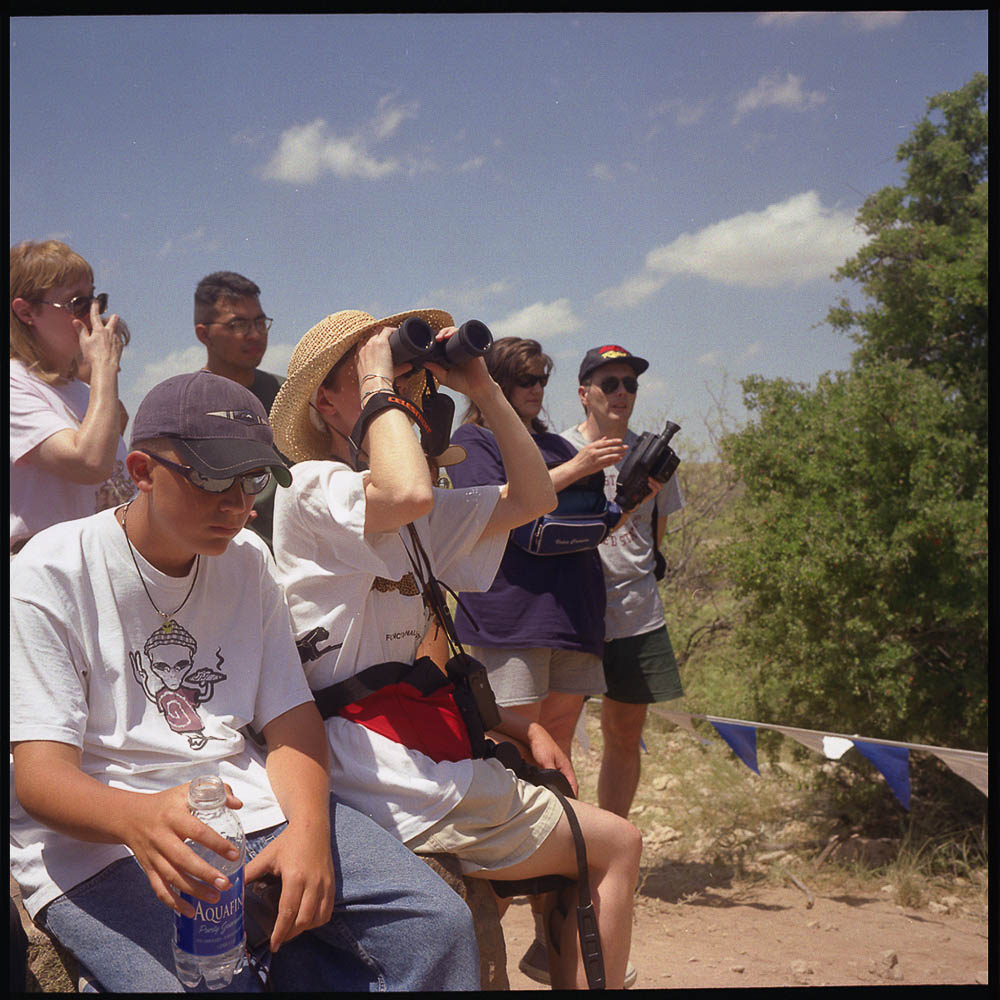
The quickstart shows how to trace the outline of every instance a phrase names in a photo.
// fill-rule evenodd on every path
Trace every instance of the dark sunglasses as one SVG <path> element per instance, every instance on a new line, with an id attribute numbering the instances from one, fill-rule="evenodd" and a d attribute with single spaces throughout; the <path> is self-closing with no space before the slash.
<path id="1" fill-rule="evenodd" d="M 178 472 L 199 489 L 212 494 L 222 494 L 231 489 L 236 482 L 240 481 L 244 493 L 251 496 L 258 494 L 264 490 L 270 481 L 271 475 L 269 470 L 248 473 L 222 478 L 205 477 L 193 468 L 177 464 L 149 451 L 139 449 L 145 454 L 161 464 Z"/>
<path id="2" fill-rule="evenodd" d="M 638 381 L 636 377 L 632 376 L 627 376 L 621 379 L 616 376 L 608 376 L 596 384 L 606 396 L 616 392 L 620 383 L 623 387 L 628 394 L 636 394 L 638 387 Z"/>
<path id="3" fill-rule="evenodd" d="M 57 308 L 69 310 L 75 318 L 85 319 L 90 313 L 91 303 L 96 300 L 99 306 L 99 311 L 102 315 L 107 310 L 108 298 L 108 293 L 100 293 L 96 295 L 76 296 L 67 302 L 63 303 L 41 300 L 42 304 L 47 304 Z"/>
<path id="4" fill-rule="evenodd" d="M 516 375 L 513 380 L 516 385 L 523 388 L 530 388 L 537 384 L 544 388 L 547 384 L 549 378 L 548 374 L 535 375 L 531 374 Z"/>

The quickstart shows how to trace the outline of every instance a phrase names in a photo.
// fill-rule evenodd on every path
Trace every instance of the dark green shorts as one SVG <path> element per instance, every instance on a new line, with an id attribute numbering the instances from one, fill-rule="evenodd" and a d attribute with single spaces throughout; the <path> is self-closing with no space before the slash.
<path id="1" fill-rule="evenodd" d="M 683 690 L 675 657 L 665 624 L 661 628 L 639 635 L 605 642 L 603 662 L 607 687 L 606 696 L 621 703 L 644 704 L 675 699 L 683 696 Z"/>

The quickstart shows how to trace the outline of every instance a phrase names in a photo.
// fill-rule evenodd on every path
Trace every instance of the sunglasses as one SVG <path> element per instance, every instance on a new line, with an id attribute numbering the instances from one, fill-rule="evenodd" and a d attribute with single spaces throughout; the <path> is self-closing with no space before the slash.
<path id="1" fill-rule="evenodd" d="M 632 376 L 627 376 L 621 379 L 616 376 L 608 376 L 596 384 L 606 396 L 616 392 L 620 384 L 623 386 L 626 392 L 633 395 L 636 394 L 638 387 L 638 381 L 636 377 Z"/>
<path id="2" fill-rule="evenodd" d="M 522 388 L 531 388 L 537 384 L 544 388 L 547 384 L 549 378 L 548 374 L 535 375 L 533 374 L 523 374 L 514 377 L 513 381 L 518 386 Z"/>
<path id="3" fill-rule="evenodd" d="M 191 467 L 177 464 L 149 451 L 139 449 L 145 454 L 161 464 L 176 471 L 186 478 L 192 485 L 208 493 L 221 494 L 231 489 L 236 482 L 240 481 L 244 493 L 250 496 L 257 495 L 265 489 L 271 478 L 270 470 L 265 470 L 218 478 L 206 477 Z"/>
<path id="4" fill-rule="evenodd" d="M 108 293 L 100 293 L 96 295 L 86 295 L 76 296 L 67 302 L 62 303 L 40 300 L 43 304 L 47 304 L 57 308 L 69 310 L 73 316 L 79 319 L 84 319 L 89 315 L 92 302 L 96 300 L 99 306 L 99 311 L 102 315 L 107 310 L 108 298 Z"/>

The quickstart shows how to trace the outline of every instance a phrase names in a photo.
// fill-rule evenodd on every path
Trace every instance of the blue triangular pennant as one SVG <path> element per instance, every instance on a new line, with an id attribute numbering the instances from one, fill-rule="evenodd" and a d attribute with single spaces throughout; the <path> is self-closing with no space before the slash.
<path id="1" fill-rule="evenodd" d="M 756 751 L 756 728 L 752 727 L 719 722 L 710 719 L 711 724 L 742 761 L 753 771 L 759 775 Z"/>
<path id="2" fill-rule="evenodd" d="M 852 740 L 857 750 L 871 762 L 883 775 L 893 793 L 905 809 L 909 810 L 910 788 L 908 758 L 909 752 L 907 748 L 868 743 L 856 739 Z"/>

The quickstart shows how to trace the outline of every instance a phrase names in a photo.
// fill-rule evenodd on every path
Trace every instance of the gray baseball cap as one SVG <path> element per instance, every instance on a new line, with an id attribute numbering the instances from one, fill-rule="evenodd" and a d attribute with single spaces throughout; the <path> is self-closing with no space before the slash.
<path id="1" fill-rule="evenodd" d="M 149 391 L 139 406 L 132 423 L 131 444 L 157 438 L 168 438 L 184 460 L 206 478 L 226 478 L 264 467 L 269 468 L 281 486 L 289 486 L 292 478 L 288 467 L 274 447 L 272 430 L 263 406 L 250 390 L 231 380 L 205 370 L 168 378 Z"/>

